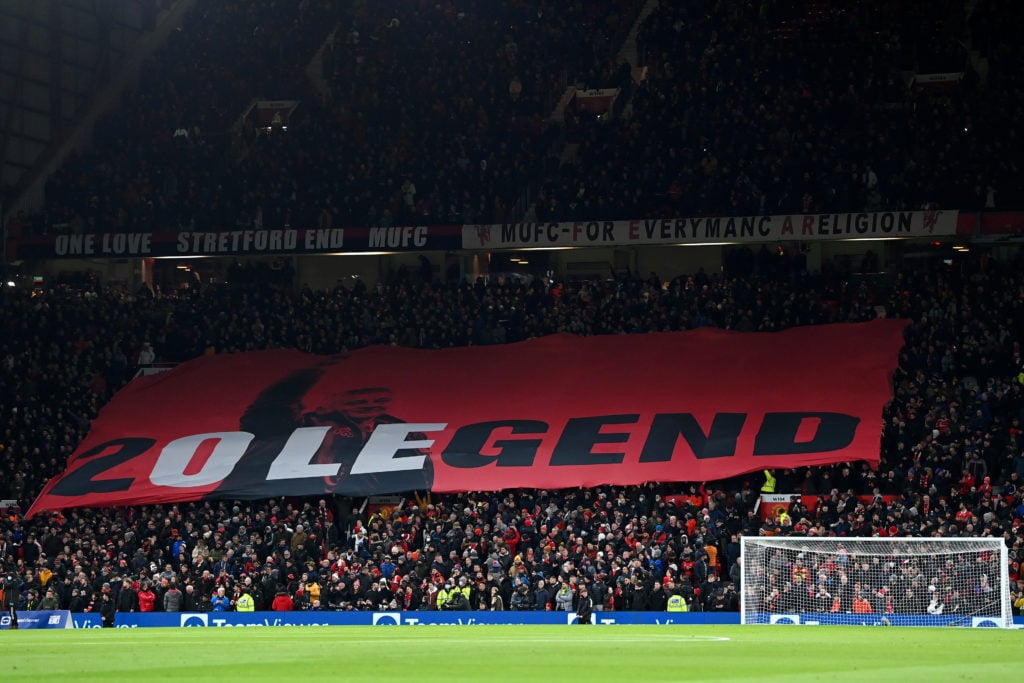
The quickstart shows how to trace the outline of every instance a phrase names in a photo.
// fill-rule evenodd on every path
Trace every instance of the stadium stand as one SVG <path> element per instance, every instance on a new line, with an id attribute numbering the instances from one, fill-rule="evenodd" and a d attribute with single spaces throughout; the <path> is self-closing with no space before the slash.
<path id="1" fill-rule="evenodd" d="M 1000 143 L 1015 145 L 991 125 L 1007 103 L 1019 101 L 1019 49 L 987 28 L 993 17 L 1011 9 L 1002 3 L 979 3 L 969 29 L 958 2 L 859 2 L 854 5 L 772 2 L 740 4 L 664 3 L 646 20 L 639 37 L 645 74 L 632 99 L 627 115 L 611 118 L 583 112 L 568 119 L 566 136 L 579 146 L 574 158 L 546 181 L 537 210 L 538 219 L 632 218 L 638 215 L 721 215 L 916 208 L 942 204 L 968 208 L 1019 207 L 1023 198 L 1019 177 L 995 151 Z M 986 37 L 999 45 L 1000 59 L 987 61 L 987 81 L 981 83 L 974 67 Z M 952 90 L 915 77 L 936 72 L 964 79 Z"/>
<path id="2" fill-rule="evenodd" d="M 514 3 L 501 12 L 472 3 L 460 12 L 443 5 L 408 8 L 406 17 L 378 3 L 356 4 L 345 12 L 326 4 L 201 6 L 150 67 L 140 85 L 98 128 L 94 150 L 73 157 L 48 183 L 46 213 L 22 220 L 35 232 L 163 229 L 200 224 L 279 227 L 499 222 L 520 219 L 532 203 L 538 219 L 630 218 L 642 216 L 905 209 L 946 203 L 966 209 L 1021 207 L 1022 188 L 1012 163 L 1020 136 L 999 134 L 1020 96 L 1018 46 L 991 17 L 1020 10 L 981 1 L 967 23 L 946 3 L 859 3 L 855 8 L 809 3 L 764 3 L 737 8 L 714 3 L 661 6 L 645 20 L 637 38 L 642 80 L 635 86 L 616 65 L 611 27 L 636 16 L 636 3 L 622 2 L 561 10 L 542 2 Z M 570 102 L 564 124 L 551 120 L 563 89 L 573 84 L 623 89 L 618 117 L 580 110 Z M 288 131 L 262 136 L 242 115 L 253 98 L 300 101 Z M 314 56 L 322 62 L 322 88 L 309 85 L 301 73 Z M 950 73 L 959 79 L 951 90 L 914 77 Z M 225 78 L 238 60 L 253 67 Z M 235 37 L 239 44 L 210 38 L 215 34 Z M 293 25 L 284 37 L 274 27 Z"/>
<path id="3" fill-rule="evenodd" d="M 230 285 L 152 296 L 90 283 L 4 291 L 0 345 L 0 496 L 8 502 L 0 526 L 0 559 L 21 573 L 26 608 L 48 586 L 71 611 L 95 611 L 105 590 L 129 609 L 163 609 L 172 585 L 183 586 L 182 610 L 209 610 L 220 587 L 234 604 L 245 585 L 263 610 L 283 591 L 299 609 L 440 609 L 456 587 L 467 587 L 470 608 L 502 609 L 555 609 L 584 582 L 602 610 L 662 610 L 678 588 L 694 610 L 737 610 L 737 534 L 1003 536 L 1010 548 L 1015 599 L 1023 597 L 1024 517 L 1022 266 L 1019 259 L 967 258 L 955 267 L 904 268 L 870 283 L 828 271 L 813 273 L 766 253 L 725 270 L 662 281 L 621 273 L 609 281 L 461 283 L 414 275 L 382 286 L 311 290 L 245 267 Z M 536 214 L 541 219 L 921 207 L 941 200 L 968 209 L 1019 206 L 1022 193 L 1015 111 L 1019 108 L 1021 47 L 1003 17 L 1022 10 L 1010 0 L 980 0 L 970 21 L 949 19 L 954 2 L 857 3 L 858 13 L 807 2 L 665 3 L 644 22 L 638 39 L 640 81 L 632 85 L 615 64 L 616 30 L 640 9 L 632 2 L 568 4 L 523 0 L 488 16 L 479 1 L 460 13 L 447 4 L 420 3 L 406 15 L 384 12 L 383 3 L 202 3 L 120 106 L 98 127 L 94 148 L 73 157 L 48 181 L 45 211 L 18 219 L 18 230 L 41 233 L 173 228 L 196 225 L 380 225 L 502 221 L 528 209 L 523 193 L 536 185 Z M 412 499 L 401 509 L 359 514 L 348 500 L 271 500 L 65 511 L 25 520 L 21 513 L 82 439 L 96 413 L 145 364 L 248 350 L 290 347 L 325 355 L 378 343 L 427 348 L 512 342 L 552 333 L 629 334 L 707 327 L 761 331 L 874 318 L 880 310 L 912 320 L 884 420 L 881 465 L 778 471 L 776 491 L 822 496 L 815 510 L 794 503 L 764 520 L 753 508 L 762 477 L 698 484 L 465 494 Z M 548 119 L 571 83 L 624 89 L 622 109 L 609 117 L 568 109 L 564 126 Z M 254 98 L 302 101 L 288 129 L 262 135 L 243 115 Z M 964 72 L 954 91 L 906 85 L 905 75 Z M 323 64 L 320 92 L 300 74 L 314 58 Z"/>
<path id="4" fill-rule="evenodd" d="M 46 214 L 24 219 L 26 232 L 59 232 L 148 230 L 211 224 L 236 226 L 425 224 L 506 218 L 558 133 L 547 121 L 568 81 L 613 70 L 612 28 L 629 23 L 637 4 L 629 0 L 570 5 L 532 0 L 498 8 L 483 2 L 464 3 L 465 7 L 424 3 L 400 9 L 381 3 L 354 3 L 342 10 L 339 3 L 199 3 L 182 32 L 176 33 L 122 104 L 97 129 L 94 149 L 71 158 L 48 182 Z M 243 115 L 253 99 L 300 102 L 288 124 L 269 135 Z M 303 73 L 313 59 L 320 59 L 322 76 L 314 86 Z"/>
<path id="5" fill-rule="evenodd" d="M 280 584 L 304 606 L 311 591 L 320 591 L 321 606 L 342 609 L 377 607 L 419 608 L 432 587 L 467 577 L 473 609 L 490 600 L 489 581 L 499 588 L 504 604 L 544 608 L 549 602 L 537 581 L 594 582 L 608 609 L 659 609 L 669 580 L 701 609 L 735 609 L 735 533 L 1005 535 L 1018 566 L 1024 546 L 1021 528 L 1024 464 L 1019 435 L 1022 406 L 1020 339 L 1020 263 L 992 263 L 965 274 L 950 268 L 902 274 L 886 288 L 843 288 L 841 280 L 809 279 L 802 288 L 771 278 L 679 278 L 665 288 L 629 275 L 614 281 L 568 285 L 556 296 L 541 286 L 469 285 L 411 282 L 384 288 L 379 293 L 298 291 L 258 284 L 157 299 L 59 286 L 40 297 L 17 296 L 3 309 L 4 327 L 13 331 L 0 350 L 8 393 L 3 397 L 3 461 L 6 498 L 25 504 L 49 477 L 58 472 L 101 405 L 134 373 L 137 360 L 183 359 L 205 353 L 297 346 L 325 354 L 378 342 L 427 347 L 510 341 L 566 329 L 583 334 L 634 333 L 705 326 L 770 330 L 805 324 L 868 319 L 883 304 L 889 314 L 912 318 L 886 418 L 879 471 L 859 466 L 778 471 L 777 490 L 823 496 L 818 510 L 789 506 L 787 514 L 763 521 L 751 508 L 762 479 L 710 483 L 688 491 L 680 485 L 445 496 L 371 518 L 341 512 L 331 500 L 323 514 L 316 501 L 197 504 L 103 511 L 73 510 L 24 522 L 13 509 L 4 520 L 6 560 L 21 566 L 33 586 L 39 572 L 52 573 L 65 601 L 109 587 L 116 592 L 126 576 L 136 585 L 194 584 L 197 601 L 210 598 L 214 588 L 260 582 L 257 604 L 267 606 Z M 525 312 L 498 328 L 485 308 L 494 301 Z M 466 320 L 443 317 L 461 300 Z M 527 603 L 512 600 L 519 584 L 527 584 Z M 853 494 L 894 496 L 861 504 Z M 419 311 L 393 319 L 384 311 Z"/>

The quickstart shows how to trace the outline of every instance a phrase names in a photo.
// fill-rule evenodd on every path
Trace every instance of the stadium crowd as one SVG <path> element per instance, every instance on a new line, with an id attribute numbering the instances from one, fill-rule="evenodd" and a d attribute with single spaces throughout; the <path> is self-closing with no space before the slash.
<path id="1" fill-rule="evenodd" d="M 1021 14 L 1019 3 L 979 1 L 968 19 L 962 2 L 888 2 L 868 0 L 850 4 L 799 2 L 723 3 L 662 3 L 643 25 L 639 39 L 647 75 L 631 98 L 632 115 L 612 118 L 581 114 L 569 119 L 567 136 L 580 145 L 573 160 L 545 181 L 537 213 L 539 219 L 586 219 L 597 215 L 628 219 L 644 216 L 771 214 L 914 209 L 929 206 L 955 206 L 961 209 L 1021 207 L 1024 190 L 1007 145 L 1017 151 L 1020 139 L 1009 113 L 1021 103 L 1020 44 L 996 24 Z M 911 74 L 964 73 L 956 87 L 907 84 Z M 992 54 L 984 83 L 978 78 L 971 50 Z"/>
<path id="2" fill-rule="evenodd" d="M 168 230 L 193 226 L 315 226 L 421 224 L 505 218 L 558 134 L 546 121 L 570 79 L 613 70 L 611 47 L 636 16 L 637 0 L 611 0 L 573 4 L 534 0 L 498 4 L 485 2 L 407 4 L 304 0 L 298 3 L 225 3 L 203 0 L 189 14 L 184 30 L 175 32 L 134 88 L 97 128 L 94 148 L 71 158 L 47 183 L 45 212 L 15 219 L 17 232 Z M 297 112 L 268 134 L 243 115 L 253 99 L 299 101 Z M 323 76 L 311 83 L 304 70 L 317 59 Z"/>
<path id="3" fill-rule="evenodd" d="M 0 498 L 15 501 L 0 520 L 0 560 L 19 577 L 21 607 L 97 611 L 108 601 L 121 611 L 271 609 L 572 609 L 584 584 L 599 610 L 663 610 L 678 592 L 691 610 L 736 610 L 739 602 L 739 535 L 1003 537 L 1009 549 L 1013 601 L 1024 611 L 1024 468 L 1023 263 L 978 257 L 932 268 L 906 268 L 870 282 L 827 270 L 817 275 L 767 251 L 735 255 L 724 272 L 662 279 L 623 273 L 599 282 L 442 281 L 412 272 L 385 284 L 318 291 L 246 276 L 229 285 L 158 294 L 54 285 L 37 292 L 7 288 L 0 309 Z M 634 86 L 613 61 L 638 2 L 558 3 L 418 3 L 401 13 L 386 11 L 385 2 L 201 2 L 116 111 L 97 127 L 95 148 L 72 157 L 48 182 L 45 212 L 14 219 L 11 234 L 227 226 L 328 226 L 490 222 L 514 218 L 526 188 L 538 186 L 536 214 L 542 219 L 918 207 L 940 203 L 979 209 L 1021 204 L 1019 123 L 1021 45 L 1005 17 L 1022 11 L 1012 0 L 978 0 L 972 17 L 957 18 L 953 2 L 855 3 L 859 10 L 800 1 L 664 3 L 644 22 L 638 40 L 645 78 Z M 48 480 L 59 473 L 102 406 L 144 365 L 249 350 L 290 347 L 322 355 L 379 343 L 426 348 L 514 342 L 550 333 L 629 334 L 705 327 L 770 332 L 795 326 L 867 320 L 881 314 L 911 319 L 883 426 L 880 468 L 857 464 L 772 472 L 776 491 L 819 496 L 813 509 L 795 501 L 764 519 L 754 507 L 764 476 L 717 482 L 433 496 L 411 491 L 402 507 L 358 511 L 359 501 L 339 499 L 224 501 L 115 509 L 71 509 L 26 520 L 22 513 Z M 624 88 L 622 109 L 611 120 L 569 110 L 564 126 L 548 119 L 566 84 L 580 82 Z M 253 98 L 301 100 L 287 130 L 260 133 L 240 118 Z M 907 88 L 902 72 L 964 71 L 964 81 L 950 91 Z M 303 71 L 312 58 L 321 59 L 323 84 L 308 83 Z M 562 141 L 578 146 L 574 158 L 562 156 Z"/>
<path id="4" fill-rule="evenodd" d="M 97 128 L 93 149 L 73 155 L 48 181 L 44 211 L 13 217 L 11 234 L 191 229 L 210 227 L 327 227 L 516 221 L 535 214 L 539 220 L 869 210 L 951 206 L 966 210 L 1024 206 L 1024 186 L 1014 160 L 1020 156 L 1021 48 L 1012 29 L 1022 10 L 1013 0 L 978 0 L 968 15 L 958 0 L 893 3 L 865 0 L 850 5 L 800 1 L 662 3 L 639 27 L 639 83 L 615 61 L 642 3 L 635 0 L 570 3 L 525 0 L 509 3 L 374 3 L 327 0 L 283 3 L 199 3 L 123 101 Z M 567 107 L 564 123 L 552 116 L 567 84 L 622 89 L 612 117 Z M 254 99 L 299 101 L 287 127 L 265 135 L 243 114 Z M 960 81 L 907 85 L 911 75 L 962 72 Z M 320 77 L 307 79 L 306 66 L 319 63 Z"/>
<path id="5" fill-rule="evenodd" d="M 246 591 L 257 609 L 434 609 L 457 606 L 473 609 L 566 609 L 586 584 L 599 610 L 662 609 L 677 590 L 694 610 L 736 610 L 739 534 L 786 534 L 832 536 L 1002 536 L 1009 547 L 1013 582 L 1024 557 L 1024 456 L 1020 442 L 1024 392 L 1020 345 L 1024 283 L 1020 263 L 975 259 L 957 265 L 895 273 L 891 280 L 860 284 L 843 274 L 793 276 L 766 260 L 747 276 L 695 274 L 664 283 L 627 274 L 606 281 L 573 283 L 448 283 L 412 276 L 390 285 L 318 292 L 259 282 L 156 297 L 60 286 L 33 295 L 12 289 L 0 313 L 6 334 L 0 344 L 0 367 L 4 380 L 0 494 L 19 502 L 3 518 L 0 555 L 24 577 L 24 607 L 37 606 L 50 589 L 58 604 L 76 610 L 94 610 L 108 590 L 119 609 L 234 609 Z M 821 496 L 813 510 L 796 501 L 764 520 L 754 508 L 763 476 L 719 482 L 430 496 L 418 491 L 397 509 L 357 511 L 348 499 L 227 501 L 107 510 L 73 509 L 25 520 L 20 514 L 50 476 L 58 474 L 98 410 L 141 364 L 252 349 L 292 347 L 325 354 L 377 343 L 427 347 L 510 342 L 551 333 L 622 334 L 712 326 L 765 332 L 795 326 L 870 319 L 880 313 L 911 319 L 885 420 L 879 469 L 859 464 L 774 472 L 777 491 Z"/>

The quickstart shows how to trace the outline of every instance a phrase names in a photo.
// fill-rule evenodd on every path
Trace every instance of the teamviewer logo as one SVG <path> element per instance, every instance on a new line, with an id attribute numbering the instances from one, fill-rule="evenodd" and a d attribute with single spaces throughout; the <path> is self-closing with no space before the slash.
<path id="1" fill-rule="evenodd" d="M 372 625 L 401 625 L 401 612 L 380 612 L 378 613 L 374 613 L 372 617 Z"/>
<path id="2" fill-rule="evenodd" d="M 769 624 L 780 624 L 799 625 L 801 622 L 801 616 L 794 614 L 775 614 L 770 615 Z"/>
<path id="3" fill-rule="evenodd" d="M 180 627 L 208 627 L 208 614 L 197 613 L 195 614 L 181 614 L 180 619 Z"/>

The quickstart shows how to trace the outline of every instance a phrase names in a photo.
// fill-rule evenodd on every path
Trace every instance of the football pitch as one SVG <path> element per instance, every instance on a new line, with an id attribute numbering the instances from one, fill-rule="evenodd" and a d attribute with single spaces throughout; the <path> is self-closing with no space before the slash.
<path id="1" fill-rule="evenodd" d="M 315 681 L 431 682 L 514 680 L 666 682 L 688 680 L 829 681 L 884 681 L 1011 680 L 1019 676 L 1024 630 L 859 627 L 745 626 L 661 626 L 567 626 L 315 627 L 96 629 L 53 631 L 0 631 L 0 681 L 187 681 L 306 682 Z"/>

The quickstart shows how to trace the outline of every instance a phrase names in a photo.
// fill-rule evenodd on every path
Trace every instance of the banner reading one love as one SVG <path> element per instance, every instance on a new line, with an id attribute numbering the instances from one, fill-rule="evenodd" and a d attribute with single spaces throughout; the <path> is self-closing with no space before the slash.
<path id="1" fill-rule="evenodd" d="M 557 335 L 510 345 L 433 350 L 373 347 L 336 357 L 313 356 L 294 351 L 271 351 L 199 358 L 166 373 L 137 379 L 115 396 L 69 461 L 66 472 L 49 482 L 28 514 L 77 506 L 105 506 L 332 493 L 355 496 L 422 490 L 445 492 L 716 480 L 761 469 L 878 459 L 882 409 L 888 399 L 906 320 L 879 320 L 868 323 L 805 327 L 777 333 L 739 333 L 707 329 L 675 333 L 588 337 Z"/>

